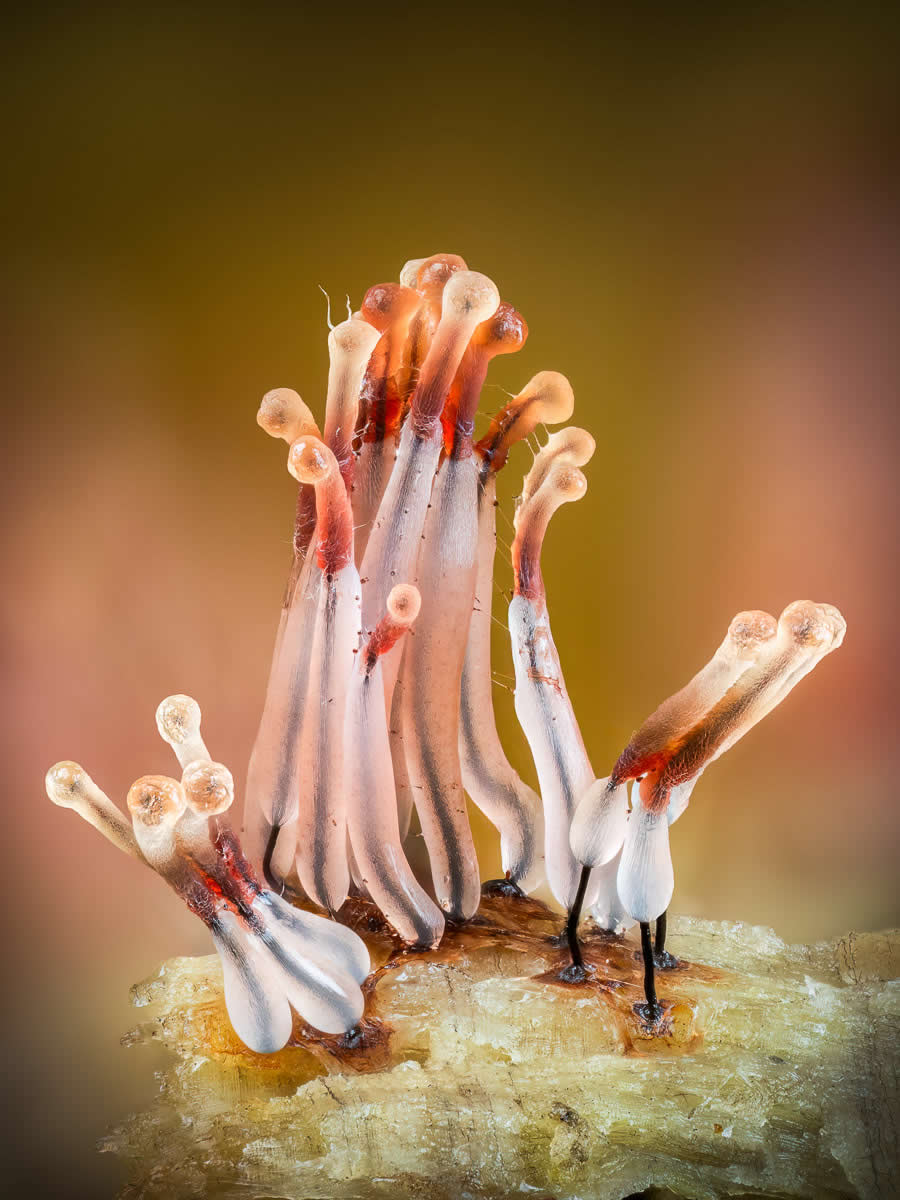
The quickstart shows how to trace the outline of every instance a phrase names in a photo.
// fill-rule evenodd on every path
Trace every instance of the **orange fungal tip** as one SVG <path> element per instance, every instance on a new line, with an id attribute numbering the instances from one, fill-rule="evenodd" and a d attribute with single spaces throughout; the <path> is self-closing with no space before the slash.
<path id="1" fill-rule="evenodd" d="M 257 423 L 270 436 L 292 442 L 303 433 L 316 433 L 318 427 L 309 408 L 295 390 L 288 388 L 277 388 L 269 391 L 263 397 L 257 413 Z"/>
<path id="2" fill-rule="evenodd" d="M 435 298 L 440 295 L 450 278 L 456 273 L 467 270 L 467 264 L 460 256 L 453 254 L 436 254 L 419 261 L 415 285 L 418 292 L 430 299 Z"/>
<path id="3" fill-rule="evenodd" d="M 363 321 L 372 326 L 381 334 L 394 323 L 413 312 L 421 302 L 421 298 L 413 288 L 392 282 L 375 285 L 369 288 L 364 297 L 360 310 Z"/>
<path id="4" fill-rule="evenodd" d="M 306 436 L 300 438 L 291 444 L 288 457 L 288 470 L 300 483 L 316 484 L 325 479 L 337 466 L 333 455 L 320 439 Z"/>
<path id="5" fill-rule="evenodd" d="M 181 783 L 187 806 L 192 812 L 204 816 L 211 816 L 223 813 L 231 806 L 234 800 L 234 781 L 230 770 L 221 763 L 199 760 L 188 765 L 183 771 Z"/>
<path id="6" fill-rule="evenodd" d="M 62 807 L 72 808 L 77 806 L 79 799 L 84 794 L 85 788 L 91 783 L 90 778 L 84 768 L 74 761 L 64 760 L 53 765 L 45 775 L 45 785 L 48 797 L 54 803 Z"/>
<path id="7" fill-rule="evenodd" d="M 137 780 L 130 788 L 127 797 L 127 806 L 133 817 L 146 827 L 158 827 L 175 823 L 185 810 L 186 804 L 185 794 L 180 783 L 175 779 L 162 775 L 147 775 Z"/>
<path id="8" fill-rule="evenodd" d="M 388 614 L 395 623 L 407 625 L 412 624 L 418 616 L 421 606 L 421 594 L 416 586 L 408 584 L 401 584 L 395 586 L 388 595 L 386 605 Z"/>

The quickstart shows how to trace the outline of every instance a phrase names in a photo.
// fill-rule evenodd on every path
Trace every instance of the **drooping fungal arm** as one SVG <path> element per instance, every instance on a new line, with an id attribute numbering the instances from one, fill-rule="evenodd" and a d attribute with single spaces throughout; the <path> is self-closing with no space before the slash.
<path id="1" fill-rule="evenodd" d="M 541 486 L 517 512 L 513 556 L 515 591 L 508 611 L 515 672 L 515 710 L 530 747 L 538 775 L 545 822 L 545 858 L 548 883 L 558 901 L 568 909 L 578 890 L 581 867 L 569 847 L 569 828 L 575 805 L 593 781 L 594 775 L 564 683 L 559 657 L 551 633 L 540 565 L 541 546 L 550 518 L 562 503 L 579 498 L 586 490 L 586 481 L 579 468 L 560 461 L 553 466 Z M 585 900 L 591 904 L 593 897 L 589 890 Z"/>
<path id="2" fill-rule="evenodd" d="M 347 896 L 349 880 L 346 846 L 345 792 L 343 781 L 343 739 L 347 684 L 358 644 L 360 624 L 360 581 L 353 559 L 353 519 L 349 500 L 334 454 L 317 438 L 303 438 L 292 444 L 288 467 L 299 480 L 315 485 L 317 517 L 315 562 L 311 566 L 310 593 L 314 595 L 315 612 L 306 699 L 299 733 L 300 767 L 298 774 L 297 870 L 304 891 L 322 907 L 335 914 Z"/>
<path id="3" fill-rule="evenodd" d="M 509 763 L 499 738 L 494 714 L 491 663 L 491 634 L 494 564 L 496 545 L 496 474 L 506 461 L 511 445 L 527 436 L 540 424 L 554 424 L 571 417 L 574 399 L 569 382 L 559 373 L 542 372 L 494 418 L 489 435 L 478 447 L 479 480 L 478 493 L 478 563 L 473 611 L 469 625 L 460 693 L 459 746 L 464 790 L 500 832 L 502 866 L 507 877 L 524 891 L 533 890 L 543 879 L 543 818 L 540 799 Z"/>
<path id="4" fill-rule="evenodd" d="M 268 868 L 274 864 L 281 877 L 294 861 L 293 822 L 296 812 L 296 734 L 303 705 L 311 637 L 312 608 L 307 586 L 309 570 L 305 556 L 316 524 L 315 490 L 311 484 L 299 483 L 292 560 L 277 631 L 262 715 L 250 758 L 245 791 L 243 826 L 245 850 L 253 861 Z M 304 435 L 318 437 L 318 428 L 312 414 L 296 392 L 281 388 L 265 394 L 256 421 L 268 434 L 290 444 Z M 273 839 L 280 839 L 280 845 L 271 844 Z"/>

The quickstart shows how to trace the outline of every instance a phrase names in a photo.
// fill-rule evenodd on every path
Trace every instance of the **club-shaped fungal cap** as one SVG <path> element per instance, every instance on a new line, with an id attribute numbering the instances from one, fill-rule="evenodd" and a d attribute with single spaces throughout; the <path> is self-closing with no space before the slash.
<path id="1" fill-rule="evenodd" d="M 228 810 L 234 801 L 234 781 L 230 770 L 223 764 L 206 760 L 198 760 L 188 765 L 183 772 L 181 783 L 187 806 L 193 812 L 202 816 L 218 815 Z"/>
<path id="2" fill-rule="evenodd" d="M 130 788 L 127 797 L 127 806 L 134 820 L 148 828 L 174 826 L 185 810 L 186 804 L 185 794 L 180 783 L 171 777 L 160 775 L 147 775 L 137 780 Z"/>
<path id="3" fill-rule="evenodd" d="M 837 608 L 828 604 L 820 604 L 810 601 L 796 601 L 786 607 L 779 619 L 779 627 L 784 630 L 795 644 L 812 651 L 836 649 L 842 642 L 846 629 L 846 622 Z"/>
<path id="4" fill-rule="evenodd" d="M 332 472 L 337 470 L 337 464 L 333 454 L 318 437 L 306 436 L 298 439 L 291 445 L 288 458 L 288 471 L 300 482 L 314 485 L 324 481 Z"/>
<path id="5" fill-rule="evenodd" d="M 75 809 L 82 807 L 87 791 L 94 783 L 82 766 L 74 761 L 64 760 L 53 765 L 45 775 L 45 784 L 47 795 L 53 803 L 64 808 Z"/>
<path id="6" fill-rule="evenodd" d="M 481 455 L 488 470 L 497 471 L 503 466 L 513 445 L 524 439 L 540 424 L 559 424 L 569 419 L 574 409 L 574 395 L 571 385 L 565 376 L 556 371 L 541 371 L 536 374 L 517 395 L 508 401 L 492 420 L 488 432 L 478 443 L 476 449 Z"/>
<path id="7" fill-rule="evenodd" d="M 156 712 L 157 727 L 163 740 L 174 747 L 185 745 L 200 735 L 201 713 L 200 706 L 192 697 L 182 694 L 175 694 L 164 699 L 159 705 Z"/>
<path id="8" fill-rule="evenodd" d="M 257 423 L 266 433 L 275 438 L 280 438 L 290 443 L 304 433 L 318 434 L 318 426 L 309 408 L 295 390 L 288 388 L 277 388 L 269 391 L 263 397 L 257 413 Z"/>
<path id="9" fill-rule="evenodd" d="M 473 327 L 486 320 L 495 313 L 500 303 L 499 291 L 493 281 L 479 272 L 461 270 L 454 273 L 447 282 L 442 295 L 442 316 L 451 315 Z"/>
<path id="10" fill-rule="evenodd" d="M 419 613 L 421 606 L 421 596 L 418 588 L 410 584 L 401 584 L 393 586 L 387 598 L 386 608 L 389 618 L 397 625 L 408 626 L 414 623 Z"/>

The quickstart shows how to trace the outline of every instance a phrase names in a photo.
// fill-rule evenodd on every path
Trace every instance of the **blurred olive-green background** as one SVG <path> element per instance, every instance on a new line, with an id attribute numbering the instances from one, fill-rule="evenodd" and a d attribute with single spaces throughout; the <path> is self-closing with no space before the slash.
<path id="1" fill-rule="evenodd" d="M 490 380 L 514 391 L 538 368 L 562 369 L 576 388 L 576 419 L 598 438 L 585 500 L 559 513 L 549 534 L 545 571 L 557 644 L 594 767 L 603 775 L 635 726 L 710 656 L 735 611 L 807 598 L 836 602 L 849 622 L 846 644 L 703 780 L 673 836 L 677 911 L 770 924 L 787 939 L 812 939 L 900 922 L 896 783 L 898 341 L 897 30 L 876 6 L 733 6 L 726 17 L 625 15 L 615 7 L 261 5 L 33 8 L 8 18 L 3 56 L 4 190 L 5 582 L 2 590 L 8 778 L 5 832 L 7 1065 L 12 1175 L 24 1195 L 111 1196 L 123 1169 L 93 1149 L 108 1124 L 155 1093 L 152 1053 L 117 1045 L 131 1022 L 126 990 L 171 954 L 208 952 L 207 934 L 160 882 L 43 798 L 43 773 L 54 760 L 75 756 L 115 798 L 141 773 L 172 769 L 152 716 L 161 696 L 185 690 L 201 701 L 208 744 L 242 778 L 260 709 L 289 549 L 294 488 L 281 450 L 255 427 L 257 398 L 271 386 L 292 385 L 321 413 L 327 369 L 324 287 L 339 309 L 413 257 L 453 250 L 493 277 L 532 328 L 523 353 L 496 361 Z M 512 758 L 531 771 L 507 691 L 496 692 Z M 520 449 L 504 479 L 505 515 L 530 457 Z M 485 875 L 498 871 L 496 843 L 479 818 Z M 487 387 L 485 409 L 498 408 L 503 392 Z"/>

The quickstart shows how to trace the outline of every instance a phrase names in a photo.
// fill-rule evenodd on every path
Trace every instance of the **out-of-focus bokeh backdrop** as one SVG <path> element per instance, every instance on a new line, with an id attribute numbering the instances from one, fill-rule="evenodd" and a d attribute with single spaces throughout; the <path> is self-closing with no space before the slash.
<path id="1" fill-rule="evenodd" d="M 602 6 L 351 7 L 219 5 L 22 9 L 8 21 L 3 68 L 6 185 L 2 194 L 6 522 L 2 600 L 6 756 L 4 1006 L 12 1175 L 23 1195 L 112 1196 L 123 1168 L 93 1149 L 108 1124 L 154 1095 L 152 1055 L 117 1044 L 131 1022 L 127 988 L 170 955 L 208 952 L 207 934 L 161 883 L 43 797 L 43 772 L 56 759 L 75 756 L 118 799 L 137 775 L 172 767 L 152 717 L 162 695 L 186 690 L 202 702 L 208 745 L 242 777 L 260 710 L 289 548 L 294 487 L 281 450 L 255 427 L 255 406 L 265 389 L 290 384 L 321 410 L 327 368 L 324 287 L 339 308 L 413 257 L 450 249 L 493 277 L 532 328 L 523 353 L 495 361 L 486 411 L 542 367 L 567 372 L 577 393 L 576 417 L 599 441 L 585 500 L 556 517 L 545 570 L 556 639 L 595 769 L 604 774 L 639 721 L 708 659 L 735 611 L 809 598 L 837 603 L 849 622 L 846 644 L 705 778 L 673 836 L 678 911 L 766 924 L 793 940 L 900 922 L 897 876 L 900 818 L 896 789 L 898 340 L 897 33 L 881 6 L 745 9 L 741 20 L 673 13 L 661 23 Z M 496 696 L 514 761 L 531 771 L 507 691 Z M 529 456 L 520 450 L 503 483 L 506 515 Z M 486 875 L 499 867 L 495 839 L 478 818 Z"/>

